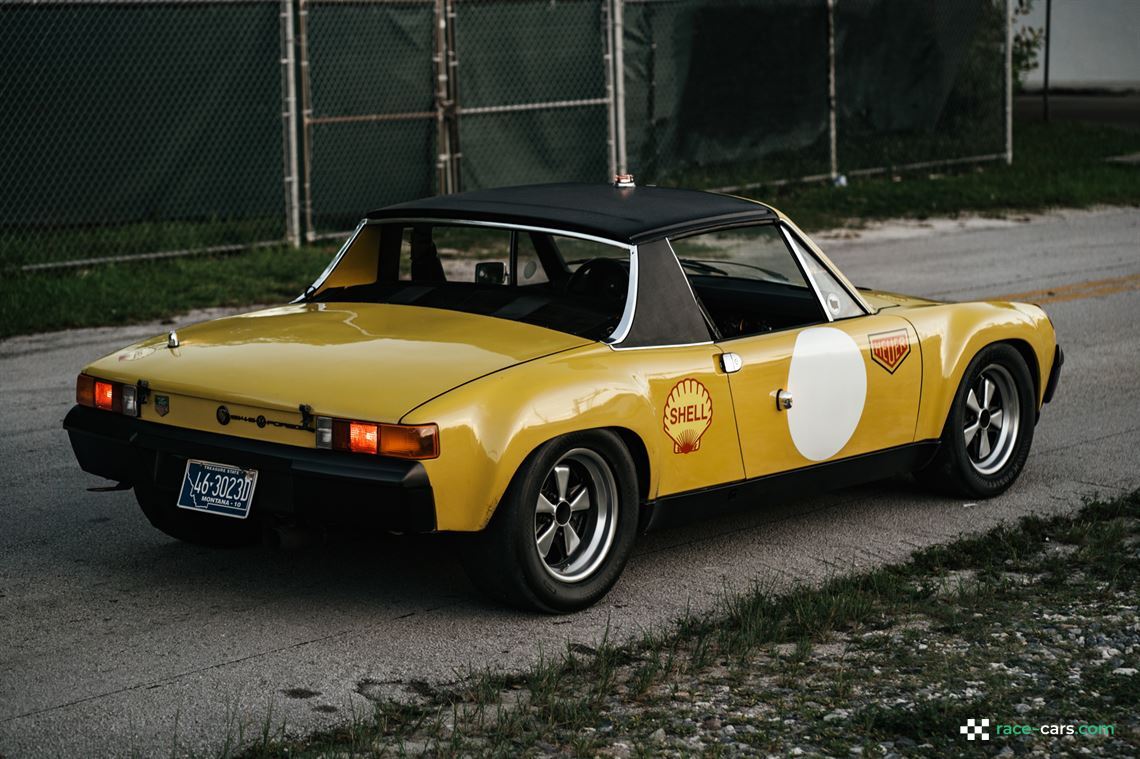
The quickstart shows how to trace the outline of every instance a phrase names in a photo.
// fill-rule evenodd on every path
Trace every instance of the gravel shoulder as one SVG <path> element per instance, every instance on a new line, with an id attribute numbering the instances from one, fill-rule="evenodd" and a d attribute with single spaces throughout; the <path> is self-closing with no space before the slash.
<path id="1" fill-rule="evenodd" d="M 264 742 L 246 757 L 431 755 L 628 756 L 859 756 L 890 757 L 955 754 L 1136 756 L 1140 749 L 1140 674 L 1140 608 L 1134 591 L 1140 581 L 1140 490 L 1112 501 L 1088 504 L 1074 516 L 1022 519 L 1018 524 L 922 551 L 908 562 L 778 595 L 760 589 L 730 600 L 711 614 L 686 618 L 666 633 L 649 635 L 630 645 L 573 646 L 522 675 L 473 674 L 458 688 L 438 692 L 425 687 L 416 701 L 385 702 L 346 729 L 296 742 Z"/>

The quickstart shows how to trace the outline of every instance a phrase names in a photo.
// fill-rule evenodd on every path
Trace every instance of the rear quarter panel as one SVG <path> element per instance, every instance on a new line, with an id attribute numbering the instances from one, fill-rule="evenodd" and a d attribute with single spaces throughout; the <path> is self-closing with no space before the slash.
<path id="1" fill-rule="evenodd" d="M 621 430 L 636 437 L 644 449 L 649 471 L 641 493 L 647 498 L 739 480 L 744 477 L 728 380 L 717 360 L 721 352 L 714 344 L 640 350 L 615 350 L 606 345 L 595 344 L 513 367 L 464 385 L 420 406 L 401 419 L 405 423 L 436 423 L 440 429 L 440 457 L 423 462 L 432 485 L 440 530 L 470 531 L 484 528 L 525 457 L 549 440 L 568 433 L 601 428 Z M 708 390 L 712 406 L 711 420 L 695 450 L 679 453 L 662 425 L 666 403 L 679 382 L 692 379 Z"/>

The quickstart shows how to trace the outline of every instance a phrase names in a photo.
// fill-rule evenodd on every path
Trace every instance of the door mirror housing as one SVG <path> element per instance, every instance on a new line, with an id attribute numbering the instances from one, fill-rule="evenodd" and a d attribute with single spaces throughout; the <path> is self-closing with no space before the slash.
<path id="1" fill-rule="evenodd" d="M 505 283 L 507 272 L 505 263 L 501 262 L 481 262 L 476 264 L 474 278 L 475 283 L 480 284 L 488 284 L 501 285 Z"/>

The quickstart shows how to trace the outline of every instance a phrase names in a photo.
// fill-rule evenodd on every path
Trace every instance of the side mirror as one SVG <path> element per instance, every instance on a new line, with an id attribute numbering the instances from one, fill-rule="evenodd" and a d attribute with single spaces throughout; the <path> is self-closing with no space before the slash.
<path id="1" fill-rule="evenodd" d="M 481 262 L 476 264 L 474 278 L 475 283 L 480 284 L 487 284 L 502 285 L 506 280 L 506 264 L 502 262 Z"/>

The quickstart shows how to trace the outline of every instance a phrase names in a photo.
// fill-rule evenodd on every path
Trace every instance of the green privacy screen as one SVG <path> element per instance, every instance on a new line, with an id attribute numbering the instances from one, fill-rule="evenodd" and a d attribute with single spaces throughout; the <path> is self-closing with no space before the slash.
<path id="1" fill-rule="evenodd" d="M 0 13 L 0 252 L 5 264 L 283 238 L 287 206 L 284 113 L 295 106 L 302 225 L 312 233 L 343 231 L 371 208 L 442 191 L 444 180 L 459 190 L 545 181 L 607 181 L 615 153 L 615 0 L 293 0 L 291 7 L 276 0 L 105 0 L 83 3 L 4 0 Z M 838 172 L 992 155 L 1005 148 L 1005 0 L 835 0 L 832 11 L 825 0 L 625 0 L 620 5 L 627 165 L 639 181 L 714 189 L 830 173 L 829 50 L 834 48 Z M 287 53 L 295 60 L 298 102 L 285 99 Z"/>
<path id="2" fill-rule="evenodd" d="M 320 231 L 338 231 L 352 226 L 371 208 L 435 193 L 436 122 L 433 56 L 434 6 L 432 2 L 353 3 L 336 1 L 308 4 L 308 48 L 311 88 L 312 123 L 310 128 L 313 222 Z"/>
<path id="3" fill-rule="evenodd" d="M 134 3 L 51 4 L 0 4 L 0 222 L 5 233 L 17 229 L 29 232 L 81 226 L 196 219 L 242 220 L 253 239 L 281 236 L 284 217 L 278 3 L 166 4 Z M 40 257 L 60 252 L 29 247 L 28 254 Z M 64 254 L 86 255 L 82 245 Z M 7 259 L 21 252 L 6 246 Z"/>

